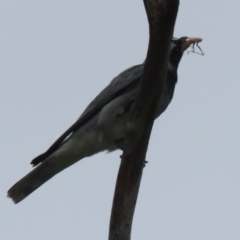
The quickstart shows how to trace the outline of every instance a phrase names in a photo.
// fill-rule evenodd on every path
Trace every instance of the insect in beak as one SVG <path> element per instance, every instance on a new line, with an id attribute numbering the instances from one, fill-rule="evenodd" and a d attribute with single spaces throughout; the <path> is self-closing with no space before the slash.
<path id="1" fill-rule="evenodd" d="M 203 41 L 202 40 L 201 38 L 193 37 L 192 38 L 188 38 L 183 44 L 182 47 L 181 51 L 182 50 L 183 53 L 188 47 L 192 46 L 192 51 L 187 51 L 187 53 L 188 53 L 192 52 L 200 55 L 204 55 L 203 51 L 202 50 L 198 44 Z M 197 46 L 200 51 L 200 53 L 195 51 L 195 45 Z"/>
<path id="2" fill-rule="evenodd" d="M 203 56 L 204 54 L 201 48 L 198 44 L 200 43 L 198 41 L 197 43 L 193 43 L 192 46 L 192 50 L 191 51 L 187 51 L 188 55 L 190 52 L 198 54 Z M 200 53 L 195 51 L 195 44 L 197 46 L 200 51 Z"/>

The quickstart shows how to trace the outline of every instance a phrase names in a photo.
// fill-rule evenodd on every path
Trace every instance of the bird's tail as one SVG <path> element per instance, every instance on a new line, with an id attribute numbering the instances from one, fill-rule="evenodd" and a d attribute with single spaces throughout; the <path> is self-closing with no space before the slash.
<path id="1" fill-rule="evenodd" d="M 43 184 L 63 169 L 54 167 L 51 165 L 46 161 L 41 164 L 34 169 L 15 184 L 9 189 L 8 193 L 8 197 L 12 198 L 15 204 L 19 202 L 25 198 Z"/>
<path id="2" fill-rule="evenodd" d="M 8 193 L 8 197 L 12 198 L 12 199 L 16 204 L 25 198 L 43 184 L 57 174 L 66 168 L 72 165 L 83 158 L 94 154 L 105 149 L 102 145 L 102 141 L 98 144 L 91 139 L 98 139 L 98 134 L 93 128 L 93 131 L 84 131 L 83 134 L 68 140 L 55 152 L 36 167 L 29 173 L 9 189 Z"/>

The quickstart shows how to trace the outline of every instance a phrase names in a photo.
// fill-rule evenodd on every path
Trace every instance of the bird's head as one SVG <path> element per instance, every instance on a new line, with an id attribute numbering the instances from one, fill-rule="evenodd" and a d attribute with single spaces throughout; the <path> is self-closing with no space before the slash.
<path id="1" fill-rule="evenodd" d="M 178 39 L 177 38 L 173 38 L 171 43 L 170 50 L 171 50 L 170 57 L 170 62 L 173 66 L 177 68 L 183 54 L 185 50 L 187 50 L 192 45 L 194 50 L 194 45 L 196 44 L 199 48 L 201 50 L 199 46 L 198 45 L 198 43 L 202 41 L 202 39 L 197 37 L 182 37 Z"/>

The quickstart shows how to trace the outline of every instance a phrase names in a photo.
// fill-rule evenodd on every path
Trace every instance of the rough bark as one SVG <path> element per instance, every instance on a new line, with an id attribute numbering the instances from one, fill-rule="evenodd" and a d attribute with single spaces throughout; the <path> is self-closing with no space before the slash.
<path id="1" fill-rule="evenodd" d="M 179 0 L 144 0 L 144 2 L 149 24 L 150 36 L 148 49 L 143 76 L 139 87 L 136 99 L 129 115 L 126 131 L 125 146 L 118 174 L 112 208 L 109 233 L 109 240 L 130 240 L 131 236 L 131 231 L 133 216 L 137 199 L 147 149 L 158 101 L 160 99 L 166 75 L 169 53 L 170 42 L 172 37 L 179 4 Z"/>

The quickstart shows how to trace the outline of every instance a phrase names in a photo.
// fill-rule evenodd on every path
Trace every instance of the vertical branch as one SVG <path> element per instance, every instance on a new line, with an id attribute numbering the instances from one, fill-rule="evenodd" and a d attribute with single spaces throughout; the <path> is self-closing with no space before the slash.
<path id="1" fill-rule="evenodd" d="M 118 174 L 113 203 L 110 223 L 109 236 L 109 240 L 130 240 L 133 216 L 138 194 L 146 153 L 156 110 L 162 91 L 166 76 L 169 53 L 169 47 L 173 32 L 179 4 L 179 0 L 144 0 L 144 2 L 149 24 L 150 35 L 148 51 L 142 79 L 138 90 L 136 99 L 129 115 L 126 131 L 125 145 L 121 163 Z"/>

